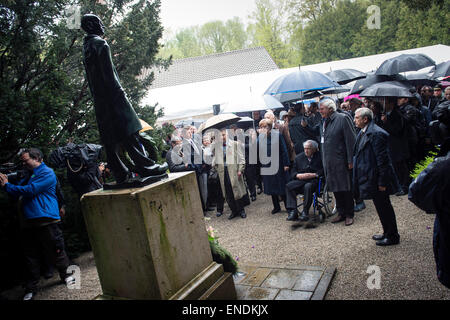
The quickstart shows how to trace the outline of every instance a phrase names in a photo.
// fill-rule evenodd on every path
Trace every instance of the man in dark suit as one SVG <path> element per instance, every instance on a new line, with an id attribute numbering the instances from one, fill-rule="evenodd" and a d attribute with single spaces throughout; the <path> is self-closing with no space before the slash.
<path id="1" fill-rule="evenodd" d="M 291 181 L 286 184 L 286 207 L 289 214 L 287 220 L 290 221 L 294 221 L 298 219 L 296 195 L 300 193 L 304 194 L 303 205 L 303 209 L 300 220 L 305 221 L 309 220 L 309 210 L 311 206 L 313 198 L 313 194 L 317 188 L 320 175 L 323 176 L 323 166 L 320 154 L 318 151 L 318 143 L 313 140 L 308 140 L 303 143 L 304 148 L 304 152 L 296 156 L 291 173 Z"/>
<path id="2" fill-rule="evenodd" d="M 372 199 L 383 228 L 383 234 L 379 235 L 374 235 L 373 239 L 377 241 L 376 245 L 383 246 L 399 244 L 400 240 L 397 228 L 395 213 L 388 195 L 396 193 L 398 183 L 389 153 L 388 139 L 389 135 L 387 132 L 373 122 L 373 112 L 369 109 L 364 107 L 356 110 L 354 121 L 357 127 L 361 129 L 357 137 L 354 150 L 353 165 L 353 173 L 354 193 L 362 199 Z"/>

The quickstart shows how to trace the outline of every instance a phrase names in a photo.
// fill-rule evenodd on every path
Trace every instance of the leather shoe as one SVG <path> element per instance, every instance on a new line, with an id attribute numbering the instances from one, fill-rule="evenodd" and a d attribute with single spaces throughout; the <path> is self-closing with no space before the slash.
<path id="1" fill-rule="evenodd" d="M 399 237 L 397 238 L 389 238 L 385 237 L 385 238 L 376 242 L 376 245 L 380 246 L 384 246 L 395 245 L 400 243 L 400 241 Z"/>
<path id="2" fill-rule="evenodd" d="M 251 201 L 256 201 L 256 195 L 252 195 L 251 197 Z"/>
<path id="3" fill-rule="evenodd" d="M 304 211 L 302 211 L 300 218 L 301 221 L 307 221 L 309 220 L 309 216 L 308 212 Z"/>
<path id="4" fill-rule="evenodd" d="M 258 195 L 262 193 L 262 190 L 259 186 L 257 189 L 257 193 Z"/>
<path id="5" fill-rule="evenodd" d="M 246 218 L 246 213 L 243 209 L 240 213 L 241 218 Z"/>
<path id="6" fill-rule="evenodd" d="M 353 218 L 348 218 L 348 216 L 345 220 L 345 226 L 349 226 L 353 224 L 354 220 Z"/>
<path id="7" fill-rule="evenodd" d="M 223 212 L 217 211 L 216 216 L 217 217 L 218 217 L 222 216 Z"/>
<path id="8" fill-rule="evenodd" d="M 298 219 L 298 215 L 296 211 L 294 210 L 290 210 L 289 213 L 288 218 L 285 220 L 290 221 L 297 221 Z"/>
<path id="9" fill-rule="evenodd" d="M 332 221 L 331 219 L 331 223 L 338 223 L 346 220 L 345 217 L 344 217 L 340 215 L 336 216 Z"/>
<path id="10" fill-rule="evenodd" d="M 275 208 L 270 212 L 273 214 L 275 214 L 281 211 L 281 208 Z"/>
<path id="11" fill-rule="evenodd" d="M 364 210 L 366 207 L 364 201 L 363 201 L 360 203 L 355 204 L 354 209 L 355 212 L 358 212 Z"/>
<path id="12" fill-rule="evenodd" d="M 234 213 L 232 213 L 228 216 L 228 220 L 230 220 L 236 217 L 238 215 Z"/>
<path id="13" fill-rule="evenodd" d="M 385 235 L 383 234 L 376 234 L 372 236 L 372 239 L 376 241 L 379 241 L 385 238 Z"/>

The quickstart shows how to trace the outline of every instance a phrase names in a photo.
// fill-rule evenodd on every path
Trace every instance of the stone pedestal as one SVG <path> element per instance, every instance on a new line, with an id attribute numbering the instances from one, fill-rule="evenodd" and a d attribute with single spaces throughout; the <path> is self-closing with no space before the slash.
<path id="1" fill-rule="evenodd" d="M 195 173 L 191 172 L 171 173 L 167 179 L 142 188 L 117 190 L 98 190 L 84 195 L 81 200 L 83 212 L 103 293 L 100 299 L 236 299 L 236 293 L 232 277 L 223 271 L 222 265 L 213 262 L 207 235 Z"/>

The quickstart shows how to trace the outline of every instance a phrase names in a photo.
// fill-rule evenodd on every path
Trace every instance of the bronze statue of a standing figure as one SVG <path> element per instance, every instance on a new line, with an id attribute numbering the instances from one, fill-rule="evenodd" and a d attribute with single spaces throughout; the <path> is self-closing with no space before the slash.
<path id="1" fill-rule="evenodd" d="M 136 187 L 154 182 L 166 177 L 167 163 L 160 165 L 146 156 L 139 140 L 139 132 L 142 128 L 141 124 L 122 87 L 111 57 L 110 47 L 102 37 L 104 33 L 104 26 L 102 22 L 96 15 L 87 14 L 82 17 L 81 27 L 87 34 L 84 39 L 83 50 L 84 64 L 91 93 L 93 97 L 97 122 L 101 140 L 104 145 L 108 163 L 116 180 L 116 185 L 105 185 L 104 188 Z M 140 178 L 133 178 L 130 171 L 121 160 L 118 153 L 121 146 L 125 149 L 135 165 L 134 171 L 138 174 Z"/>

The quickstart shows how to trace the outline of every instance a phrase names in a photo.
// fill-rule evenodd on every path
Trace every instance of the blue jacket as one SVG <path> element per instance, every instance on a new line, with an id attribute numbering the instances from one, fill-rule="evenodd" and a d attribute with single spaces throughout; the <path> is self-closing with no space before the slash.
<path id="1" fill-rule="evenodd" d="M 41 165 L 34 169 L 32 174 L 26 185 L 22 186 L 14 185 L 8 182 L 5 186 L 6 192 L 15 197 L 23 196 L 22 202 L 24 215 L 25 219 L 33 219 L 45 217 L 55 219 L 60 219 L 58 203 L 56 193 L 57 178 L 53 170 L 43 163 Z"/>

